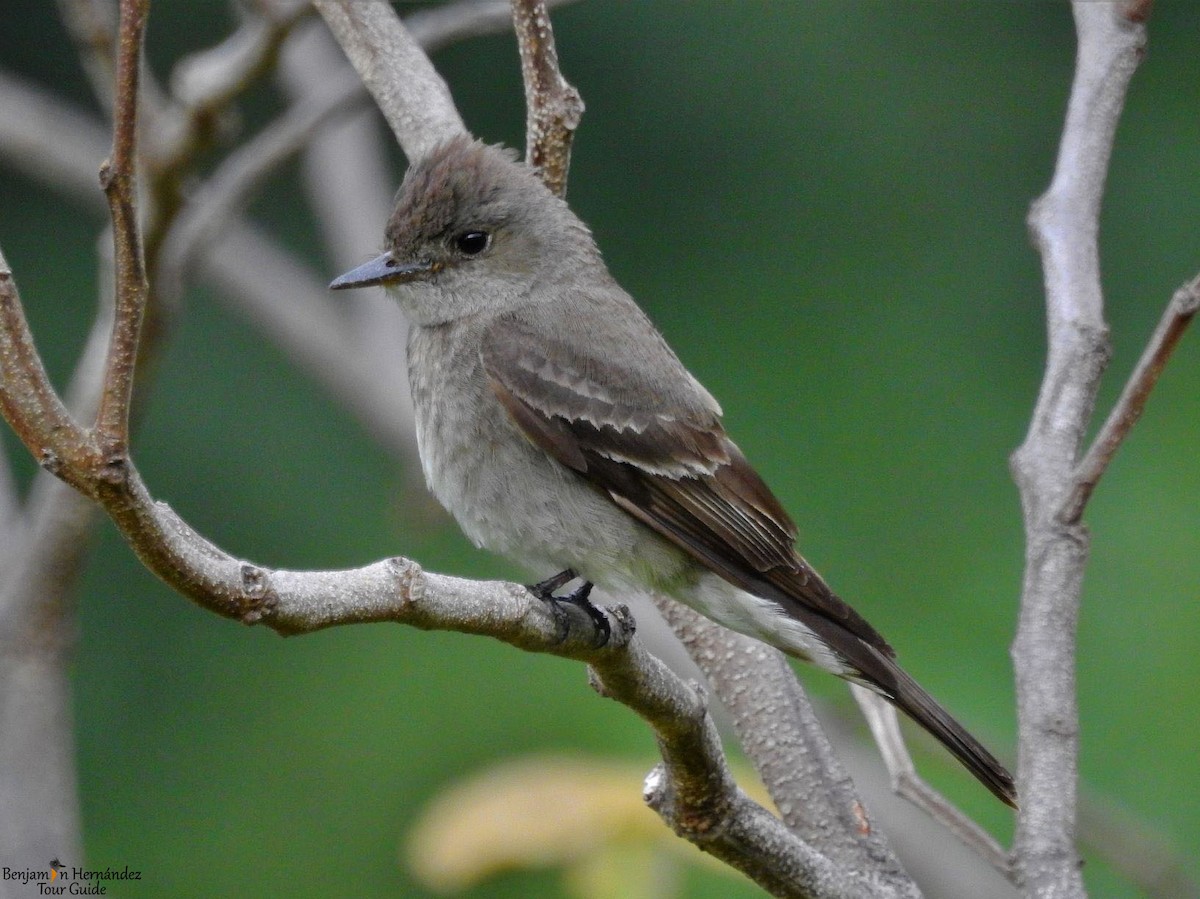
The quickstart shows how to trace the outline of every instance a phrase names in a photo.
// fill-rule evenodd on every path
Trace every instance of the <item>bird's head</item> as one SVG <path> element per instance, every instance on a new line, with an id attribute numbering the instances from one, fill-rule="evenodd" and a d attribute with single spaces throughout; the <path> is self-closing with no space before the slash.
<path id="1" fill-rule="evenodd" d="M 386 252 L 331 282 L 332 290 L 384 285 L 415 323 L 429 326 L 486 311 L 498 312 L 527 301 L 533 286 L 592 258 L 598 258 L 589 231 L 544 185 L 531 168 L 517 161 L 513 152 L 462 136 L 439 145 L 407 171 L 385 233 Z"/>

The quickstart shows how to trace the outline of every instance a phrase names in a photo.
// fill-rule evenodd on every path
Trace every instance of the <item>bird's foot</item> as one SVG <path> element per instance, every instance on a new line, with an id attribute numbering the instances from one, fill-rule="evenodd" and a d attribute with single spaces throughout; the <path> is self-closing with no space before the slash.
<path id="1" fill-rule="evenodd" d="M 595 646 L 600 647 L 606 645 L 611 636 L 611 628 L 605 613 L 591 602 L 589 597 L 594 585 L 590 582 L 584 580 L 579 587 L 565 595 L 556 595 L 555 591 L 579 577 L 573 569 L 567 569 L 526 588 L 548 605 L 555 618 L 558 632 L 558 642 L 564 641 L 569 633 L 569 617 L 562 605 L 572 605 L 578 607 L 589 616 L 593 623 L 597 636 Z"/>

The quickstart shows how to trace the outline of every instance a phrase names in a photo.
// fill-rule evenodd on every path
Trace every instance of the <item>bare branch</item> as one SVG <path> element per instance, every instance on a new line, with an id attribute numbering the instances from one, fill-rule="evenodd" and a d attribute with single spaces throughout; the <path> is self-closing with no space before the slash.
<path id="1" fill-rule="evenodd" d="M 185 270 L 213 237 L 241 210 L 260 183 L 282 163 L 302 150 L 314 133 L 333 117 L 353 112 L 357 107 L 356 100 L 365 99 L 357 78 L 341 81 L 326 81 L 322 92 L 307 102 L 294 106 L 249 142 L 230 154 L 209 180 L 193 194 L 188 205 L 171 229 L 162 249 L 159 265 L 160 290 L 170 293 L 182 291 Z"/>
<path id="2" fill-rule="evenodd" d="M 513 20 L 519 46 L 527 109 L 526 140 L 526 162 L 539 170 L 543 181 L 558 196 L 565 196 L 573 135 L 581 120 L 584 108 L 580 93 L 564 79 L 559 68 L 550 18 L 543 0 L 511 0 Z"/>
<path id="3" fill-rule="evenodd" d="M 339 118 L 313 134 L 304 151 L 304 185 L 333 264 L 340 272 L 361 263 L 380 243 L 395 191 L 395 176 L 385 150 L 382 131 L 373 104 L 362 103 L 354 114 Z M 326 93 L 329 80 L 352 79 L 365 99 L 367 92 L 324 24 L 315 22 L 296 30 L 284 46 L 280 59 L 279 79 L 295 103 L 309 103 Z"/>
<path id="4" fill-rule="evenodd" d="M 893 891 L 889 886 L 841 869 L 793 836 L 767 811 L 748 798 L 730 780 L 729 787 L 732 793 L 719 811 L 698 816 L 667 785 L 657 769 L 646 781 L 645 794 L 647 802 L 672 826 L 676 833 L 746 874 L 774 896 L 802 899 L 889 899 L 903 895 Z M 719 747 L 719 738 L 713 729 L 711 738 Z M 707 794 L 712 795 L 712 784 L 704 784 Z"/>
<path id="5" fill-rule="evenodd" d="M 313 12 L 308 4 L 294 1 L 286 4 L 258 4 L 257 15 L 246 18 L 242 25 L 221 43 L 183 58 L 172 69 L 170 85 L 173 96 L 195 115 L 213 111 L 226 106 L 245 90 L 247 85 L 260 79 L 272 70 L 282 43 L 297 22 Z"/>
<path id="6" fill-rule="evenodd" d="M 867 815 L 850 779 L 834 753 L 792 669 L 781 653 L 762 643 L 724 629 L 671 599 L 656 595 L 655 604 L 707 678 L 731 717 L 744 752 L 754 765 L 791 831 L 821 847 L 833 859 L 846 868 L 861 868 L 886 860 L 896 873 L 904 874 L 881 835 L 869 826 Z"/>
<path id="7" fill-rule="evenodd" d="M 1184 847 L 1175 845 L 1149 822 L 1140 818 L 1124 805 L 1084 791 L 1081 797 L 1080 814 L 1081 837 L 1084 845 L 1098 856 L 1149 899 L 1200 899 L 1200 885 L 1193 871 L 1195 854 Z"/>
<path id="8" fill-rule="evenodd" d="M 102 197 L 97 190 L 96 164 L 108 151 L 107 131 L 96 118 L 68 105 L 60 98 L 10 73 L 0 71 L 0 120 L 5 124 L 0 130 L 0 153 L 11 164 L 53 187 L 99 207 Z"/>
<path id="9" fill-rule="evenodd" d="M 1078 522 L 1091 495 L 1127 435 L 1140 418 L 1148 398 L 1177 344 L 1200 307 L 1200 275 L 1175 292 L 1114 407 L 1076 470 L 1076 486 L 1064 504 L 1061 519 L 1069 523 Z"/>
<path id="10" fill-rule="evenodd" d="M 58 0 L 59 14 L 75 47 L 94 94 L 104 109 L 112 109 L 115 78 L 114 47 L 117 22 L 116 5 L 110 0 Z"/>
<path id="11" fill-rule="evenodd" d="M 1014 845 L 1015 871 L 1020 886 L 1031 896 L 1083 897 L 1076 837 L 1078 714 L 1075 685 L 1075 640 L 1078 609 L 1089 540 L 1083 527 L 1059 519 L 1063 499 L 1073 490 L 1076 465 L 1108 354 L 1097 246 L 1099 213 L 1113 138 L 1128 84 L 1144 49 L 1145 27 L 1126 19 L 1121 4 L 1073 2 L 1079 45 L 1075 76 L 1054 176 L 1047 192 L 1034 203 L 1029 219 L 1031 232 L 1043 259 L 1048 316 L 1048 355 L 1045 374 L 1027 437 L 1012 456 L 1012 469 L 1021 494 L 1027 540 L 1026 565 L 1019 625 L 1012 652 L 1016 675 L 1019 732 L 1018 787 L 1022 800 Z"/>
<path id="12" fill-rule="evenodd" d="M 116 314 L 104 379 L 104 389 L 96 419 L 96 431 L 108 464 L 114 467 L 113 476 L 118 477 L 128 451 L 130 409 L 141 325 L 144 316 L 148 291 L 136 196 L 136 163 L 138 95 L 142 43 L 149 0 L 121 0 L 120 11 L 113 145 L 111 156 L 101 170 L 101 182 L 108 199 L 113 226 L 116 291 Z"/>
<path id="13" fill-rule="evenodd" d="M 456 0 L 432 8 L 415 11 L 404 18 L 404 24 L 414 39 L 430 54 L 451 43 L 470 38 L 508 30 L 512 27 L 512 8 L 510 0 Z M 574 3 L 578 0 L 546 0 L 546 8 L 551 9 Z"/>
<path id="14" fill-rule="evenodd" d="M 87 452 L 91 444 L 86 434 L 73 420 L 53 389 L 33 342 L 10 268 L 0 252 L 0 410 L 26 446 L 43 467 L 56 471 L 66 460 Z"/>
<path id="15" fill-rule="evenodd" d="M 202 275 L 239 314 L 244 315 L 354 415 L 370 436 L 402 460 L 416 458 L 410 401 L 406 390 L 397 388 L 407 378 L 403 356 L 397 352 L 386 366 L 377 364 L 375 356 L 360 353 L 356 327 L 329 302 L 326 278 L 320 277 L 256 227 L 234 220 L 222 230 L 222 237 L 199 262 Z"/>
<path id="16" fill-rule="evenodd" d="M 972 819 L 954 805 L 919 776 L 901 732 L 896 709 L 877 694 L 855 684 L 850 684 L 851 693 L 861 709 L 891 777 L 893 789 L 900 795 L 927 813 L 1004 875 L 1011 876 L 1011 865 L 1008 854 L 998 842 Z"/>
<path id="17" fill-rule="evenodd" d="M 384 0 L 312 0 L 326 21 L 383 113 L 409 160 L 419 159 L 432 147 L 455 135 L 467 132 L 445 83 L 428 58 L 404 28 L 392 7 Z"/>

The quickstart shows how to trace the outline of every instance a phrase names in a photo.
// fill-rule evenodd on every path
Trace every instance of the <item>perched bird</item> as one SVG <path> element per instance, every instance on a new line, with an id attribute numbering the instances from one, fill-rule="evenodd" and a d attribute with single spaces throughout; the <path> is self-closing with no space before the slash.
<path id="1" fill-rule="evenodd" d="M 655 591 L 675 598 L 718 622 L 882 695 L 928 730 L 1001 800 L 1015 806 L 1014 781 L 1001 764 L 898 665 L 892 648 L 876 630 L 836 594 L 793 548 L 797 530 L 787 513 L 721 426 L 722 407 L 685 368 L 640 308 L 610 275 L 587 227 L 511 152 L 458 136 L 438 146 L 408 170 L 387 227 L 385 253 L 333 281 L 334 290 L 383 284 L 411 320 L 408 360 L 420 456 L 429 487 L 475 544 L 511 557 L 535 571 L 560 572 L 534 588 L 545 598 L 577 576 L 587 583 L 568 598 L 585 602 L 592 582 L 612 591 Z"/>

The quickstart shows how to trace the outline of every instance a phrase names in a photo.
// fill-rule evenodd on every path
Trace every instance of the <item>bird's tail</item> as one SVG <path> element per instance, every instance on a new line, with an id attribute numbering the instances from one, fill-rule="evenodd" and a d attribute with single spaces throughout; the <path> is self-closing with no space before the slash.
<path id="1" fill-rule="evenodd" d="M 887 695 L 894 705 L 908 715 L 943 744 L 970 772 L 1000 800 L 1013 808 L 1017 808 L 1017 796 L 1012 776 L 996 758 L 909 675 L 891 659 L 878 654 L 891 676 L 887 685 L 891 695 Z"/>

